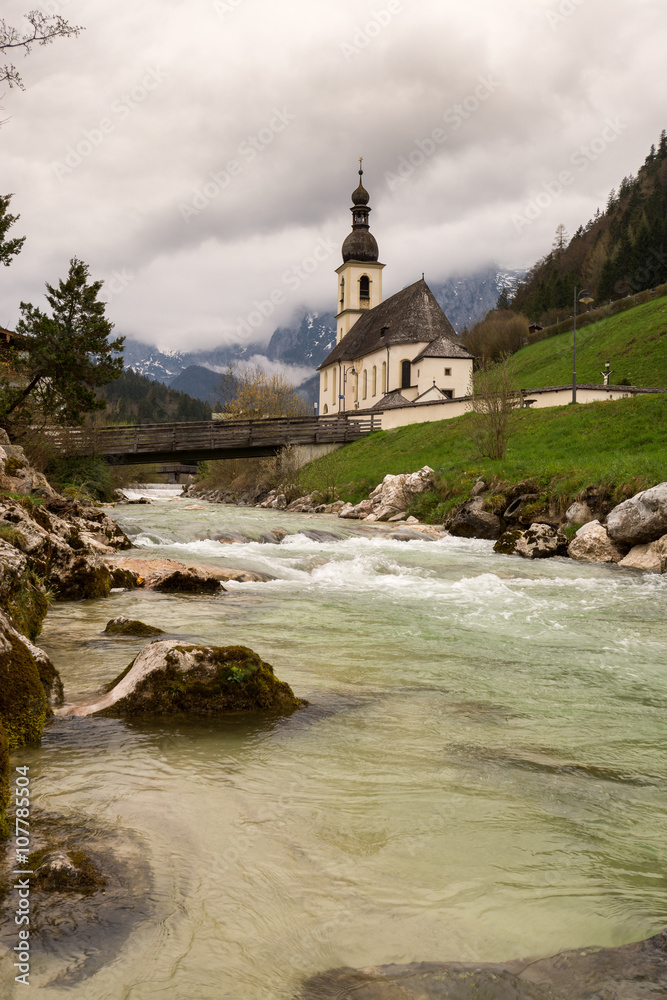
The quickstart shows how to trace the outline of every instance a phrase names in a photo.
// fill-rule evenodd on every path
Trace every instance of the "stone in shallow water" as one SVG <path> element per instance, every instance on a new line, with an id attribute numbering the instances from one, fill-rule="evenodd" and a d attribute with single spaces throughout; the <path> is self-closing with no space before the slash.
<path id="1" fill-rule="evenodd" d="M 561 953 L 552 958 L 537 960 L 524 959 L 500 963 L 420 963 L 372 967 L 358 970 L 342 968 L 323 973 L 308 980 L 298 995 L 298 1000 L 440 1000 L 650 1000 L 667 995 L 667 933 L 663 932 L 647 940 L 615 948 L 589 948 Z"/>
<path id="2" fill-rule="evenodd" d="M 104 630 L 105 634 L 130 636 L 137 637 L 153 637 L 164 634 L 164 630 L 154 626 L 149 625 L 137 620 L 133 620 L 120 616 L 109 621 Z"/>
<path id="3" fill-rule="evenodd" d="M 242 646 L 212 647 L 169 640 L 155 640 L 148 643 L 122 674 L 109 684 L 104 695 L 90 703 L 68 707 L 57 714 L 78 716 L 101 715 L 120 717 L 173 715 L 220 716 L 235 712 L 265 712 L 290 713 L 306 703 L 296 698 L 288 684 L 277 679 L 271 666 L 263 661 L 253 650 Z"/>

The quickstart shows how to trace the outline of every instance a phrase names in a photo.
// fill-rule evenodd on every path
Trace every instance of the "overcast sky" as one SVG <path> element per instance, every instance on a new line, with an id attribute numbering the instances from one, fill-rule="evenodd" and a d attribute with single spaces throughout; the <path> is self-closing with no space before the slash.
<path id="1" fill-rule="evenodd" d="M 116 331 L 165 349 L 206 349 L 235 340 L 262 340 L 305 308 L 333 310 L 341 243 L 351 227 L 350 195 L 357 182 L 358 156 L 364 156 L 364 181 L 371 195 L 371 228 L 378 241 L 387 295 L 422 276 L 433 282 L 495 262 L 508 267 L 528 266 L 549 250 L 560 221 L 572 232 L 605 205 L 609 190 L 638 166 L 667 123 L 665 94 L 666 0 L 250 0 L 44 0 L 40 6 L 86 28 L 78 38 L 60 40 L 15 59 L 27 90 L 6 89 L 0 100 L 0 193 L 14 192 L 12 211 L 22 216 L 10 235 L 27 235 L 23 252 L 0 275 L 0 325 L 14 326 L 21 298 L 43 306 L 44 284 L 65 276 L 72 255 L 86 261 L 94 278 L 103 278 Z M 17 27 L 36 0 L 2 0 L 2 16 Z"/>

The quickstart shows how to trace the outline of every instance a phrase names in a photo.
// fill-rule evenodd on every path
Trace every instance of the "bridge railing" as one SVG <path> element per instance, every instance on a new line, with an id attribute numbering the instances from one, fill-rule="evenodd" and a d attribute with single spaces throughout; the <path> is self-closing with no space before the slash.
<path id="1" fill-rule="evenodd" d="M 43 432 L 59 453 L 70 455 L 123 455 L 162 452 L 222 450 L 243 447 L 283 447 L 293 444 L 349 442 L 381 428 L 381 414 L 365 414 L 294 418 L 275 418 L 130 425 L 92 428 L 82 427 L 47 427 Z"/>

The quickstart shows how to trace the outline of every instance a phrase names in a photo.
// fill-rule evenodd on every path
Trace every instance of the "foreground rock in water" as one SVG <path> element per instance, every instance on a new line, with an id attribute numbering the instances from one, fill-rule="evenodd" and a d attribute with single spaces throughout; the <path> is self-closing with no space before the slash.
<path id="1" fill-rule="evenodd" d="M 146 646 L 124 672 L 109 685 L 106 694 L 91 703 L 67 708 L 57 714 L 63 715 L 88 716 L 92 714 L 121 717 L 183 714 L 214 715 L 243 711 L 291 712 L 306 704 L 295 697 L 289 685 L 275 678 L 273 668 L 246 646 L 211 647 L 168 640 L 155 640 Z"/>
<path id="2" fill-rule="evenodd" d="M 175 560 L 164 558 L 147 559 L 139 557 L 125 556 L 114 559 L 109 565 L 115 567 L 117 571 L 125 570 L 138 575 L 147 589 L 169 589 L 164 587 L 164 581 L 178 579 L 174 574 L 189 571 L 194 572 L 195 568 L 189 567 Z M 237 582 L 265 582 L 273 578 L 265 574 L 228 568 L 218 568 L 206 567 L 204 573 L 207 579 L 214 581 L 216 585 L 210 584 L 209 591 L 225 589 L 218 584 L 231 580 Z"/>
<path id="3" fill-rule="evenodd" d="M 138 637 L 155 637 L 159 635 L 164 634 L 164 630 L 147 624 L 137 620 L 129 619 L 123 616 L 120 616 L 109 621 L 104 630 L 105 634 Z"/>
<path id="4" fill-rule="evenodd" d="M 609 537 L 607 531 L 599 521 L 595 520 L 580 527 L 568 548 L 568 555 L 575 560 L 602 563 L 618 563 L 622 560 L 624 553 Z"/>
<path id="5" fill-rule="evenodd" d="M 316 976 L 306 982 L 297 1000 L 410 1000 L 653 1000 L 667 995 L 667 933 L 663 932 L 645 941 L 619 947 L 604 949 L 590 948 L 562 953 L 554 957 L 540 960 L 517 960 L 504 963 L 420 963 L 374 967 L 359 970 L 337 969 Z"/>

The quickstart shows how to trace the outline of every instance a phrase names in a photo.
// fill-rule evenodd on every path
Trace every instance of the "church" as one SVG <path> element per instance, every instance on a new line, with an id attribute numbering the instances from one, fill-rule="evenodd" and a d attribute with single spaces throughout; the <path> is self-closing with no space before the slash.
<path id="1" fill-rule="evenodd" d="M 369 228 L 370 197 L 363 185 L 363 172 L 360 161 L 360 183 L 352 195 L 352 230 L 342 244 L 342 265 L 337 269 L 338 285 L 336 345 L 320 366 L 320 415 L 364 410 L 385 411 L 403 409 L 401 423 L 444 418 L 443 404 L 468 397 L 474 358 L 459 344 L 455 331 L 423 278 L 383 301 L 382 274 L 385 265 L 379 262 L 378 245 Z M 439 416 L 430 415 L 435 403 Z"/>

